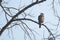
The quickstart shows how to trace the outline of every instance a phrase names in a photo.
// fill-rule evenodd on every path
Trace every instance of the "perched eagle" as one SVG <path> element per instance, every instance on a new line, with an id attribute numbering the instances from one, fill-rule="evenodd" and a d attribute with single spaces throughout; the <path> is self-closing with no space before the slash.
<path id="1" fill-rule="evenodd" d="M 38 17 L 39 28 L 41 28 L 41 25 L 44 21 L 44 14 L 42 12 Z"/>

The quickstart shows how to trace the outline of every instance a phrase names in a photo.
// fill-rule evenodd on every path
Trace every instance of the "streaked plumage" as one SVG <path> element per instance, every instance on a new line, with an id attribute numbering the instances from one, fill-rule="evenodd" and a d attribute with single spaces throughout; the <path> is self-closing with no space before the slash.
<path id="1" fill-rule="evenodd" d="M 41 25 L 44 21 L 44 14 L 42 13 L 38 16 L 39 28 L 41 28 Z"/>

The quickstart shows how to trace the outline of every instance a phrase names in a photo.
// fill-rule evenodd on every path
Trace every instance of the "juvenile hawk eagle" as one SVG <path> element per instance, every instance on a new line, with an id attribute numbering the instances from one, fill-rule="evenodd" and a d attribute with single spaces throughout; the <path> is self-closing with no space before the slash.
<path id="1" fill-rule="evenodd" d="M 39 28 L 41 28 L 41 25 L 44 21 L 44 14 L 42 13 L 38 16 Z"/>

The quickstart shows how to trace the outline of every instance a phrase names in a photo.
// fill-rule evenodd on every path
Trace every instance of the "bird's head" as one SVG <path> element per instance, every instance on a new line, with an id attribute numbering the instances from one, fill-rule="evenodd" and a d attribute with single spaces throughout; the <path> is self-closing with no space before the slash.
<path id="1" fill-rule="evenodd" d="M 40 15 L 44 15 L 42 12 Z"/>

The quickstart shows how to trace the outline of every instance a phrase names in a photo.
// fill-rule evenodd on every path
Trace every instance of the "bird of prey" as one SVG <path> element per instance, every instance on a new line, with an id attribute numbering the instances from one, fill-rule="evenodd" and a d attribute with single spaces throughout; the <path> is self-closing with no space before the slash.
<path id="1" fill-rule="evenodd" d="M 42 12 L 38 17 L 39 28 L 41 28 L 41 25 L 44 21 L 44 14 Z"/>

